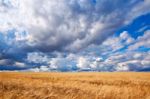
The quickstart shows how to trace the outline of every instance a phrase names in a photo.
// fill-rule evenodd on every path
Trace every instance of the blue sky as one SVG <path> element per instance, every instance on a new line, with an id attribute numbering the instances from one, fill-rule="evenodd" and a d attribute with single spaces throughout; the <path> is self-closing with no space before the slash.
<path id="1" fill-rule="evenodd" d="M 33 71 L 37 72 L 42 71 L 149 71 L 150 69 L 150 4 L 150 0 L 125 0 L 127 1 L 119 0 L 42 0 L 0 0 L 0 71 Z"/>

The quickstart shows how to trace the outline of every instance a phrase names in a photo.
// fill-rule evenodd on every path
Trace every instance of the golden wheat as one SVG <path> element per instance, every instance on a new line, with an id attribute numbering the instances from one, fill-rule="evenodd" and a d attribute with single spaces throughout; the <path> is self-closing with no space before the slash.
<path id="1" fill-rule="evenodd" d="M 130 72 L 126 73 L 122 72 L 106 73 L 89 73 L 91 72 L 85 73 L 37 73 L 25 72 L 21 73 L 11 72 L 1 72 L 0 75 L 0 99 L 150 99 L 150 73 L 138 73 Z"/>

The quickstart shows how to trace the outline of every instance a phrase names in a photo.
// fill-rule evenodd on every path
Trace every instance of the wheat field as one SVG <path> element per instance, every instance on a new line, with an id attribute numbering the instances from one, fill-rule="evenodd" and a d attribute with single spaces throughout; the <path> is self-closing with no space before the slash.
<path id="1" fill-rule="evenodd" d="M 41 73 L 23 72 L 19 73 L 15 72 L 1 72 L 0 75 L 0 99 L 150 99 L 150 73 L 145 73 L 125 72 L 103 73 L 94 73 L 90 72 L 80 73 Z"/>

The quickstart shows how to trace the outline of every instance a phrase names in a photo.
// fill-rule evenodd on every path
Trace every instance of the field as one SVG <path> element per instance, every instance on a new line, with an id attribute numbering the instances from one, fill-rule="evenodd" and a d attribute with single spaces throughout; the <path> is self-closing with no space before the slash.
<path id="1" fill-rule="evenodd" d="M 143 73 L 127 72 L 101 73 L 94 73 L 90 72 L 82 73 L 38 73 L 24 72 L 20 73 L 14 72 L 0 72 L 0 99 L 150 99 L 150 73 Z"/>

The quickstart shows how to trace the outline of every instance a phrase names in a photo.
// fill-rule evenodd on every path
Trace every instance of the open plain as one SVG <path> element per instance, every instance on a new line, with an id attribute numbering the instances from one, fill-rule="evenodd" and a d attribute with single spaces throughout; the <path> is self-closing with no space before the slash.
<path id="1" fill-rule="evenodd" d="M 45 73 L 19 72 L 0 72 L 0 99 L 150 99 L 150 73 L 146 73 L 126 72 L 115 72 L 109 73 L 105 72 L 97 73 L 88 72 L 82 73 L 59 73 L 55 72 L 49 73 Z"/>

